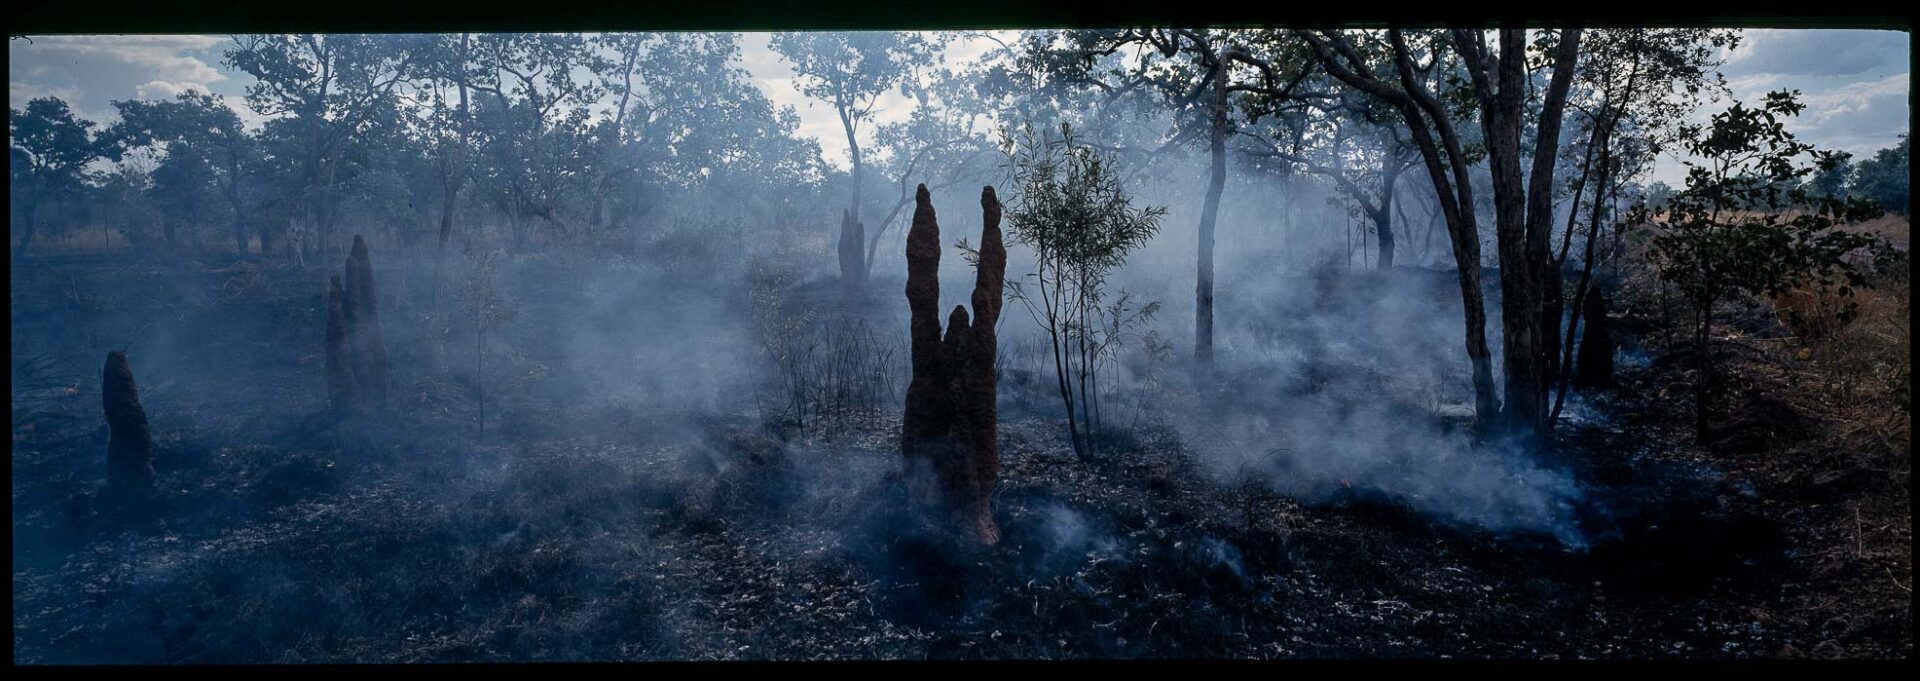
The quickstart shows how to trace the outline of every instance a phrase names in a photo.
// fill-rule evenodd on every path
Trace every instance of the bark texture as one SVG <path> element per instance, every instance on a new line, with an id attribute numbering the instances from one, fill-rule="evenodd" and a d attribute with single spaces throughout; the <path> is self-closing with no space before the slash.
<path id="1" fill-rule="evenodd" d="M 153 483 L 151 430 L 147 415 L 139 401 L 138 389 L 124 353 L 115 351 L 108 354 L 102 373 L 102 392 L 103 406 L 110 433 L 107 457 L 107 479 L 110 487 L 124 489 L 149 489 Z"/>
<path id="2" fill-rule="evenodd" d="M 970 319 L 966 306 L 956 306 L 949 315 L 943 339 L 939 315 L 938 270 L 941 246 L 939 229 L 926 186 L 917 187 L 916 208 L 906 244 L 908 274 L 905 292 L 911 311 L 910 323 L 912 378 L 907 390 L 901 437 L 910 498 L 916 504 L 941 508 L 950 515 L 960 533 L 982 544 L 997 544 L 1000 532 L 991 515 L 990 499 L 999 467 L 997 440 L 996 326 L 1002 308 L 1006 252 L 999 227 L 1001 207 L 991 186 L 982 190 L 983 223 Z"/>

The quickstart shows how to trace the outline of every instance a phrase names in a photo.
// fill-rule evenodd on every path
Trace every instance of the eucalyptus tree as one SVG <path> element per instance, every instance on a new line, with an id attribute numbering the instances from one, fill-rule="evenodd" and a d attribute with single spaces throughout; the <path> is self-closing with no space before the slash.
<path id="1" fill-rule="evenodd" d="M 425 142 L 438 184 L 441 203 L 436 243 L 434 295 L 437 302 L 440 270 L 455 229 L 460 194 L 470 180 L 474 141 L 473 122 L 469 84 L 479 78 L 471 33 L 431 35 L 420 46 L 420 75 L 409 84 L 409 105 L 415 115 L 409 118 L 417 127 L 415 135 Z"/>
<path id="2" fill-rule="evenodd" d="M 1312 73 L 1296 41 L 1274 39 L 1271 32 L 1252 31 L 1134 28 L 1119 30 L 1078 30 L 1064 33 L 1065 48 L 1049 47 L 1032 58 L 1054 71 L 1054 78 L 1072 84 L 1097 88 L 1114 100 L 1136 92 L 1153 93 L 1174 116 L 1175 128 L 1160 149 L 1205 139 L 1210 163 L 1205 196 L 1197 228 L 1194 348 L 1195 367 L 1205 373 L 1213 364 L 1214 244 L 1220 201 L 1227 180 L 1226 145 L 1236 129 L 1235 106 L 1253 108 L 1252 98 L 1261 98 L 1267 111 L 1277 111 L 1310 94 L 1302 86 Z M 1124 52 L 1123 60 L 1106 59 Z"/>
<path id="3" fill-rule="evenodd" d="M 1454 123 L 1458 88 L 1444 89 L 1444 76 L 1451 72 L 1452 55 L 1441 46 L 1445 36 L 1423 32 L 1410 41 L 1397 30 L 1384 35 L 1297 31 L 1293 33 L 1307 43 L 1326 72 L 1349 87 L 1364 92 L 1397 109 L 1418 149 L 1448 229 L 1462 301 L 1465 347 L 1470 362 L 1477 426 L 1484 430 L 1493 425 L 1499 410 L 1492 378 L 1481 281 L 1480 235 L 1470 168 L 1475 159 L 1468 155 L 1462 132 Z M 1451 96 L 1444 104 L 1439 92 Z"/>
<path id="4" fill-rule="evenodd" d="M 517 250 L 528 246 L 533 220 L 538 219 L 552 229 L 556 238 L 571 237 L 574 217 L 570 215 L 588 156 L 591 108 L 604 93 L 604 87 L 590 75 L 601 58 L 583 35 L 571 33 L 488 33 L 471 36 L 472 77 L 464 86 L 477 101 L 471 103 L 478 157 L 471 171 L 496 208 L 508 217 L 513 245 Z"/>
<path id="5" fill-rule="evenodd" d="M 296 172 L 282 187 L 304 233 L 317 241 L 308 245 L 331 254 L 339 249 L 333 228 L 339 217 L 338 190 L 344 178 L 338 161 L 349 139 L 364 130 L 370 116 L 379 111 L 391 111 L 388 101 L 397 87 L 413 75 L 419 37 L 399 35 L 304 34 L 233 35 L 233 45 L 224 53 L 224 64 L 254 78 L 245 95 L 249 107 L 260 116 L 290 120 L 277 131 L 282 137 L 282 151 Z"/>
<path id="6" fill-rule="evenodd" d="M 1407 138 L 1397 114 L 1358 93 L 1346 93 L 1336 99 L 1306 106 L 1302 115 L 1274 118 L 1275 128 L 1265 134 L 1243 133 L 1257 145 L 1247 153 L 1273 158 L 1298 169 L 1330 180 L 1339 192 L 1354 202 L 1360 214 L 1370 223 L 1377 240 L 1376 268 L 1389 269 L 1395 264 L 1398 241 L 1393 218 L 1404 211 L 1395 203 L 1401 176 L 1418 162 L 1418 150 Z"/>
<path id="7" fill-rule="evenodd" d="M 1111 272 L 1125 263 L 1128 254 L 1156 235 L 1166 208 L 1157 206 L 1135 207 L 1116 173 L 1114 156 L 1077 142 L 1070 124 L 1061 124 L 1058 134 L 1027 127 L 1017 134 L 1008 132 L 1001 143 L 1018 193 L 1007 214 L 1012 239 L 1028 247 L 1035 255 L 1036 271 L 1026 277 L 1006 281 L 1010 297 L 1022 303 L 1050 341 L 1058 390 L 1067 414 L 1071 445 L 1082 460 L 1095 457 L 1094 442 L 1100 428 L 1098 372 L 1130 327 L 1148 321 L 1159 307 L 1154 303 L 1138 309 L 1127 307 L 1128 295 L 1123 292 L 1117 305 L 1106 305 L 1106 283 Z"/>
<path id="8" fill-rule="evenodd" d="M 1339 80 L 1401 109 L 1448 215 L 1468 311 L 1468 353 L 1474 364 L 1477 414 L 1483 431 L 1495 413 L 1490 377 L 1480 378 L 1487 365 L 1478 287 L 1478 229 L 1473 214 L 1472 177 L 1454 120 L 1470 116 L 1478 120 L 1493 196 L 1502 299 L 1504 405 L 1498 411 L 1503 432 L 1532 443 L 1550 435 L 1546 421 L 1553 355 L 1545 338 L 1557 332 L 1558 306 L 1549 311 L 1545 280 L 1552 275 L 1548 246 L 1554 209 L 1552 188 L 1562 120 L 1578 57 L 1581 30 L 1540 31 L 1530 41 L 1526 29 L 1504 28 L 1497 30 L 1498 50 L 1489 45 L 1485 31 L 1467 30 L 1423 34 L 1427 64 L 1421 66 L 1406 36 L 1397 29 L 1386 32 L 1397 80 L 1376 76 L 1370 64 L 1387 53 L 1373 41 L 1372 58 L 1347 36 L 1332 31 L 1295 33 L 1309 42 L 1321 64 Z M 1459 57 L 1442 76 L 1450 78 L 1467 104 L 1465 112 L 1444 105 L 1427 81 L 1443 52 Z M 1535 70 L 1550 65 L 1550 74 L 1538 100 L 1533 99 Z M 1530 149 L 1521 142 L 1528 126 L 1534 134 Z M 1466 72 L 1466 83 L 1459 83 L 1458 71 Z"/>
<path id="9" fill-rule="evenodd" d="M 10 198 L 20 239 L 13 251 L 14 257 L 26 256 L 36 235 L 43 210 L 75 198 L 88 184 L 87 165 L 101 156 L 101 148 L 95 141 L 95 122 L 78 117 L 64 100 L 49 97 L 29 100 L 24 109 L 9 109 L 10 147 Z"/>
<path id="10" fill-rule="evenodd" d="M 868 266 L 861 194 L 866 163 L 860 141 L 861 127 L 869 123 L 882 95 L 895 91 L 909 95 L 918 85 L 919 71 L 932 63 L 943 39 L 912 32 L 807 32 L 774 34 L 770 42 L 772 48 L 790 63 L 798 76 L 794 84 L 803 95 L 829 103 L 837 115 L 849 147 L 851 197 L 840 232 L 838 249 L 841 278 L 850 291 L 862 291 Z"/>
<path id="11" fill-rule="evenodd" d="M 103 134 L 110 141 L 109 154 L 128 153 L 145 149 L 165 149 L 159 167 L 155 170 L 153 191 L 163 207 L 181 216 L 197 214 L 218 208 L 225 220 L 237 254 L 245 255 L 249 248 L 252 213 L 262 205 L 261 154 L 258 141 L 244 129 L 238 113 L 210 93 L 190 90 L 179 94 L 173 101 L 133 100 L 112 102 L 121 118 Z"/>
<path id="12" fill-rule="evenodd" d="M 991 174 L 996 145 L 985 135 L 989 111 L 973 88 L 970 71 L 936 67 L 922 87 L 914 88 L 915 107 L 906 120 L 878 126 L 874 135 L 880 153 L 879 174 L 893 180 L 898 191 L 894 201 L 867 237 L 864 264 L 869 275 L 881 240 L 914 201 L 914 187 L 924 183 L 932 193 Z"/>
<path id="13" fill-rule="evenodd" d="M 1672 140 L 1680 125 L 1705 99 L 1725 92 L 1724 80 L 1717 71 L 1724 50 L 1738 45 L 1739 33 L 1730 30 L 1629 28 L 1588 30 L 1583 40 L 1582 57 L 1568 101 L 1578 135 L 1565 151 L 1570 165 L 1576 153 L 1580 159 L 1571 176 L 1567 220 L 1546 284 L 1546 312 L 1554 330 L 1547 338 L 1551 372 L 1557 384 L 1548 421 L 1557 420 L 1572 378 L 1574 347 L 1588 296 L 1605 294 L 1593 291 L 1593 273 L 1602 252 L 1598 249 L 1600 231 L 1609 223 L 1609 207 L 1616 204 L 1621 186 L 1632 181 L 1638 171 L 1649 167 L 1640 151 L 1655 151 Z M 1581 263 L 1563 336 L 1558 328 L 1563 297 L 1562 282 L 1584 199 L 1588 197 Z"/>
<path id="14" fill-rule="evenodd" d="M 1697 436 L 1706 439 L 1719 385 L 1710 334 L 1717 304 L 1736 294 L 1778 294 L 1801 285 L 1831 290 L 1846 299 L 1864 281 L 1858 255 L 1885 253 L 1887 248 L 1878 236 L 1835 228 L 1877 216 L 1881 209 L 1871 201 L 1811 194 L 1798 186 L 1808 175 L 1837 165 L 1838 157 L 1797 139 L 1783 122 L 1805 110 L 1796 92 L 1774 91 L 1753 108 L 1736 101 L 1704 125 L 1685 125 L 1679 134 L 1680 144 L 1688 154 L 1686 186 L 1657 214 L 1644 206 L 1636 208 L 1633 223 L 1646 225 L 1651 233 L 1651 259 L 1659 276 L 1679 288 L 1695 314 L 1694 340 L 1701 376 L 1694 381 Z M 1851 314 L 1851 300 L 1841 314 Z"/>
<path id="15" fill-rule="evenodd" d="M 1904 216 L 1910 214 L 1910 137 L 1903 133 L 1898 144 L 1878 151 L 1871 157 L 1856 164 L 1851 183 L 1855 191 L 1863 196 L 1874 200 L 1887 210 Z"/>
<path id="16" fill-rule="evenodd" d="M 606 55 L 597 74 L 613 105 L 590 130 L 590 161 L 583 179 L 592 202 L 591 224 L 597 229 L 605 225 L 605 207 L 618 191 L 652 191 L 649 201 L 656 204 L 666 192 L 681 193 L 696 190 L 725 175 L 749 168 L 759 160 L 778 162 L 789 150 L 762 147 L 768 137 L 790 136 L 798 120 L 773 107 L 740 64 L 739 36 L 726 33 L 667 33 L 659 34 L 604 34 L 593 42 Z M 772 173 L 758 178 L 777 187 L 782 178 Z M 764 151 L 768 159 L 754 158 Z"/>

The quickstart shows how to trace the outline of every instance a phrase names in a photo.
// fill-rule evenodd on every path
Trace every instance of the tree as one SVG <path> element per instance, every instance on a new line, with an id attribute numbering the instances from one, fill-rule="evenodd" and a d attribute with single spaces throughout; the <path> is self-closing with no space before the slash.
<path id="1" fill-rule="evenodd" d="M 863 291 L 867 264 L 861 195 L 865 165 L 859 138 L 860 127 L 870 119 L 881 95 L 896 89 L 907 95 L 916 85 L 917 70 L 930 63 L 939 43 L 917 34 L 897 32 L 810 32 L 775 34 L 770 41 L 773 49 L 792 65 L 799 77 L 795 86 L 804 95 L 830 103 L 839 119 L 849 147 L 851 197 L 839 236 L 840 274 L 849 291 Z"/>
<path id="2" fill-rule="evenodd" d="M 475 109 L 476 129 L 483 133 L 477 177 L 497 208 L 508 217 L 515 249 L 527 247 L 532 219 L 540 218 L 562 239 L 572 235 L 570 208 L 584 202 L 568 200 L 577 195 L 589 154 L 590 107 L 605 92 L 598 81 L 580 78 L 577 69 L 597 70 L 597 58 L 586 38 L 578 34 L 481 34 L 473 38 L 475 78 L 465 86 L 484 95 Z"/>
<path id="3" fill-rule="evenodd" d="M 1109 358 L 1128 327 L 1151 318 L 1157 304 L 1136 310 L 1105 304 L 1105 282 L 1112 271 L 1124 263 L 1128 254 L 1157 234 L 1165 207 L 1135 208 L 1114 171 L 1112 157 L 1077 142 L 1070 125 L 1062 124 L 1058 136 L 1036 132 L 1029 126 L 1018 140 L 1007 134 L 1003 143 L 1019 193 L 1009 215 L 1012 238 L 1035 252 L 1036 271 L 1028 275 L 1031 285 L 1015 280 L 1007 282 L 1011 297 L 1021 302 L 1049 338 L 1058 390 L 1067 414 L 1071 444 L 1080 459 L 1094 458 L 1093 439 L 1099 430 L 1098 369 Z"/>
<path id="4" fill-rule="evenodd" d="M 282 152 L 292 172 L 280 188 L 304 233 L 318 240 L 313 245 L 331 256 L 341 251 L 333 230 L 339 216 L 336 194 L 344 177 L 337 162 L 350 137 L 364 129 L 369 117 L 402 81 L 413 75 L 416 36 L 274 34 L 233 36 L 234 46 L 225 53 L 225 64 L 256 79 L 247 89 L 246 100 L 257 115 L 289 118 L 277 131 L 283 140 Z"/>
<path id="5" fill-rule="evenodd" d="M 1423 35 L 1426 57 L 1421 65 L 1410 42 L 1396 29 L 1388 32 L 1389 47 L 1376 41 L 1360 43 L 1336 32 L 1294 32 L 1312 47 L 1319 64 L 1333 77 L 1398 109 L 1419 150 L 1448 228 L 1462 298 L 1465 346 L 1471 367 L 1477 430 L 1487 431 L 1498 417 L 1499 404 L 1495 397 L 1491 373 L 1491 361 L 1485 333 L 1485 314 L 1481 284 L 1481 252 L 1470 165 L 1473 161 L 1453 123 L 1453 111 L 1436 96 L 1430 79 L 1446 62 L 1438 35 Z M 1396 73 L 1393 78 L 1376 75 L 1373 62 L 1388 61 Z"/>
<path id="6" fill-rule="evenodd" d="M 993 144 L 976 129 L 984 116 L 984 108 L 961 73 L 941 68 L 933 74 L 928 85 L 914 90 L 916 107 L 906 120 L 876 127 L 875 140 L 881 155 L 879 175 L 894 179 L 898 190 L 897 199 L 867 236 L 864 261 L 869 274 L 881 240 L 891 229 L 895 221 L 914 200 L 914 186 L 924 180 L 930 191 L 938 191 L 990 173 Z"/>
<path id="7" fill-rule="evenodd" d="M 1556 422 L 1574 374 L 1575 338 L 1587 310 L 1605 310 L 1604 303 L 1588 305 L 1588 295 L 1605 297 L 1605 290 L 1593 290 L 1594 269 L 1604 254 L 1597 248 L 1602 227 L 1610 222 L 1609 209 L 1617 202 L 1620 189 L 1651 164 L 1643 162 L 1669 140 L 1675 125 L 1698 108 L 1701 94 L 1725 89 L 1717 70 L 1722 49 L 1737 46 L 1739 33 L 1728 30 L 1692 29 L 1602 29 L 1587 32 L 1568 106 L 1575 115 L 1581 139 L 1567 149 L 1569 163 L 1576 151 L 1581 159 L 1573 175 L 1566 226 L 1546 284 L 1546 313 L 1550 322 L 1547 349 L 1558 384 L 1547 422 Z M 1563 337 L 1557 328 L 1564 299 L 1562 282 L 1582 204 L 1592 185 L 1579 273 Z"/>
<path id="8" fill-rule="evenodd" d="M 1291 138 L 1292 143 L 1285 149 L 1267 136 L 1245 133 L 1265 148 L 1253 153 L 1281 160 L 1288 165 L 1331 180 L 1338 191 L 1355 203 L 1360 213 L 1372 224 L 1378 247 L 1377 269 L 1389 269 L 1394 265 L 1398 241 L 1393 222 L 1399 178 L 1418 161 L 1418 149 L 1404 138 L 1395 112 L 1366 106 L 1366 101 L 1349 101 L 1343 97 L 1336 106 L 1312 105 L 1307 109 L 1320 115 L 1282 118 L 1278 137 Z"/>
<path id="9" fill-rule="evenodd" d="M 1717 368 L 1710 344 L 1715 305 L 1736 294 L 1778 294 L 1796 286 L 1832 287 L 1843 298 L 1864 281 L 1861 270 L 1851 255 L 1885 250 L 1879 238 L 1833 228 L 1877 216 L 1879 209 L 1868 200 L 1816 195 L 1799 187 L 1806 177 L 1837 165 L 1840 159 L 1797 140 L 1785 127 L 1783 120 L 1804 110 L 1795 92 L 1774 91 L 1757 108 L 1735 102 L 1704 126 L 1686 126 L 1681 133 L 1682 145 L 1691 156 L 1685 188 L 1673 197 L 1660 214 L 1644 206 L 1636 208 L 1632 220 L 1652 232 L 1652 258 L 1659 277 L 1679 288 L 1695 314 L 1694 338 L 1700 375 L 1696 380 L 1696 436 L 1706 440 L 1717 387 Z"/>
<path id="10" fill-rule="evenodd" d="M 16 258 L 25 256 L 36 234 L 41 212 L 73 197 L 87 185 L 87 164 L 101 157 L 101 149 L 94 139 L 94 122 L 77 117 L 65 102 L 57 98 L 37 98 L 29 101 L 24 109 L 10 109 L 10 161 L 11 199 L 20 229 L 20 240 L 13 252 Z"/>
<path id="11" fill-rule="evenodd" d="M 1280 110 L 1300 98 L 1311 96 L 1300 88 L 1308 77 L 1307 61 L 1295 53 L 1293 42 L 1255 44 L 1270 34 L 1238 31 L 1173 29 L 1077 30 L 1066 33 L 1068 48 L 1035 58 L 1045 60 L 1063 81 L 1098 87 L 1115 100 L 1138 89 L 1158 93 L 1175 116 L 1176 129 L 1162 146 L 1162 150 L 1193 140 L 1206 139 L 1209 161 L 1208 182 L 1197 229 L 1194 357 L 1197 369 L 1208 372 L 1213 364 L 1214 248 L 1220 200 L 1226 181 L 1226 142 L 1235 130 L 1234 103 L 1256 95 L 1264 99 L 1267 111 Z M 1103 58 L 1128 49 L 1134 50 L 1130 62 L 1108 65 L 1104 73 L 1096 71 Z"/>
<path id="12" fill-rule="evenodd" d="M 1855 167 L 1852 182 L 1854 192 L 1861 196 L 1875 201 L 1886 210 L 1905 216 L 1910 213 L 1910 137 L 1903 133 L 1897 145 L 1878 151 L 1873 157 L 1861 162 Z"/>
<path id="13" fill-rule="evenodd" d="M 222 207 L 238 255 L 248 252 L 248 216 L 259 203 L 255 179 L 260 172 L 258 144 L 244 129 L 237 113 L 210 93 L 190 91 L 180 93 L 174 101 L 115 101 L 121 120 L 103 133 L 111 156 L 164 146 L 164 158 L 155 173 L 153 192 L 172 219 L 199 214 L 216 202 Z"/>

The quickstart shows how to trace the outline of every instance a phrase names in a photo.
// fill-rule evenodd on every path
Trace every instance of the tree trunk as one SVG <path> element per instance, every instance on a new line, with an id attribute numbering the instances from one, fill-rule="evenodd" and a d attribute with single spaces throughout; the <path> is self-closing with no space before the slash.
<path id="1" fill-rule="evenodd" d="M 1382 270 L 1391 269 L 1395 262 L 1397 241 L 1393 223 L 1394 203 L 1398 178 L 1406 166 L 1391 157 L 1387 162 L 1389 167 L 1383 174 L 1383 184 L 1378 203 L 1378 211 L 1375 217 L 1378 246 L 1376 268 Z"/>
<path id="2" fill-rule="evenodd" d="M 1557 333 L 1559 308 L 1551 303 L 1557 284 L 1548 249 L 1552 212 L 1552 173 L 1557 152 L 1560 123 L 1577 53 L 1579 31 L 1563 30 L 1553 75 L 1539 117 L 1530 178 L 1523 178 L 1521 136 L 1526 105 L 1525 29 L 1501 29 L 1496 78 L 1480 73 L 1475 86 L 1481 90 L 1482 123 L 1494 187 L 1499 260 L 1501 268 L 1504 397 L 1503 422 L 1511 434 L 1528 443 L 1541 443 L 1549 434 L 1547 398 L 1558 357 L 1550 357 L 1549 333 Z M 1463 44 L 1477 37 L 1461 31 Z M 1497 82 L 1497 89 L 1487 88 L 1488 81 Z"/>
<path id="3" fill-rule="evenodd" d="M 1214 362 L 1213 332 L 1215 231 L 1218 211 L 1226 177 L 1225 138 L 1227 131 L 1227 67 L 1224 63 L 1215 68 L 1209 142 L 1210 167 L 1208 184 L 1197 234 L 1197 262 L 1194 357 L 1197 369 L 1203 373 L 1210 372 Z"/>
<path id="4" fill-rule="evenodd" d="M 944 340 L 938 318 L 939 296 L 938 268 L 941 246 L 939 230 L 927 190 L 923 184 L 917 190 L 915 215 L 907 240 L 908 281 L 905 290 L 910 309 L 912 378 L 907 391 L 901 441 L 910 500 L 916 506 L 942 509 L 962 535 L 980 544 L 991 545 L 999 541 L 999 530 L 991 514 L 990 500 L 999 466 L 997 444 L 996 327 L 1002 304 L 1006 255 L 999 228 L 1000 205 L 991 186 L 982 190 L 983 224 L 975 286 L 970 297 L 975 316 L 970 323 L 966 306 L 956 306 L 949 315 Z"/>
<path id="5" fill-rule="evenodd" d="M 30 205 L 22 209 L 21 214 L 23 229 L 23 234 L 20 242 L 14 251 L 14 258 L 22 258 L 26 256 L 36 234 L 37 224 L 34 213 L 36 207 Z"/>
<path id="6" fill-rule="evenodd" d="M 851 298 L 864 292 L 867 269 L 864 256 L 865 240 L 864 229 L 861 219 L 861 196 L 863 168 L 863 159 L 856 137 L 853 121 L 843 107 L 841 117 L 849 148 L 851 171 L 851 203 L 843 217 L 838 243 L 839 263 L 842 283 Z"/>

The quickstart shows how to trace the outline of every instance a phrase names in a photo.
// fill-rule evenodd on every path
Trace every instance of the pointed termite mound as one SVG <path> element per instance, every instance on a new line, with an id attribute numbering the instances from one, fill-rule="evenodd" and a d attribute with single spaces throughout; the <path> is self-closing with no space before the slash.
<path id="1" fill-rule="evenodd" d="M 153 480 L 151 431 L 147 415 L 139 401 L 138 389 L 124 353 L 115 351 L 108 354 L 102 373 L 102 394 L 103 406 L 110 433 L 107 457 L 107 480 L 110 488 L 128 490 L 144 490 L 152 488 Z"/>
<path id="2" fill-rule="evenodd" d="M 389 358 L 378 313 L 373 273 L 367 245 L 361 235 L 355 235 L 351 251 L 345 266 L 346 277 L 342 304 L 352 377 L 356 383 L 355 400 L 370 412 L 386 408 L 389 382 Z"/>
<path id="3" fill-rule="evenodd" d="M 353 371 L 351 350 L 349 346 L 343 287 L 339 275 L 330 275 L 326 304 L 327 315 L 325 356 L 329 404 L 336 419 L 343 419 L 354 412 L 357 383 Z"/>
<path id="4" fill-rule="evenodd" d="M 864 226 L 856 219 L 851 210 L 843 210 L 843 219 L 838 244 L 838 255 L 842 284 L 849 296 L 856 296 L 864 292 L 866 273 L 864 250 Z"/>
<path id="5" fill-rule="evenodd" d="M 1588 295 L 1583 305 L 1582 321 L 1586 324 L 1576 359 L 1575 370 L 1572 381 L 1576 387 L 1585 388 L 1603 387 L 1611 383 L 1615 347 L 1612 339 L 1607 303 L 1600 287 L 1595 287 Z"/>
<path id="6" fill-rule="evenodd" d="M 939 316 L 939 287 L 940 233 L 926 187 L 917 187 L 916 207 L 906 246 L 908 274 L 905 292 L 911 311 L 910 325 L 912 378 L 907 390 L 901 437 L 910 498 L 916 504 L 942 507 L 953 519 L 961 533 L 982 544 L 996 544 L 1000 533 L 991 515 L 990 500 L 999 467 L 997 444 L 996 325 L 1001 312 L 1006 254 L 999 228 L 1000 206 L 992 187 L 984 187 L 981 200 L 984 216 L 970 320 L 966 306 L 956 306 L 950 314 L 943 339 Z"/>

